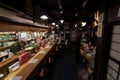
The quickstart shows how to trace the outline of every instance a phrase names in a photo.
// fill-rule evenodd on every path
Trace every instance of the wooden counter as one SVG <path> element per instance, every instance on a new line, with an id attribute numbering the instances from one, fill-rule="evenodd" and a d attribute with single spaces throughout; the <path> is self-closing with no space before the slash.
<path id="1" fill-rule="evenodd" d="M 11 78 L 11 77 L 15 76 L 19 76 L 23 77 L 19 80 L 31 80 L 36 73 L 38 71 L 39 71 L 40 68 L 42 63 L 44 63 L 45 57 L 46 59 L 52 49 L 54 48 L 55 44 L 56 43 L 52 43 L 52 44 L 48 46 L 48 45 L 43 49 L 41 50 L 37 53 L 27 62 L 22 65 L 21 66 L 19 69 L 9 74 L 8 75 L 4 80 L 10 80 Z M 34 59 L 35 61 L 35 59 L 38 60 L 36 63 L 28 63 L 32 60 Z"/>

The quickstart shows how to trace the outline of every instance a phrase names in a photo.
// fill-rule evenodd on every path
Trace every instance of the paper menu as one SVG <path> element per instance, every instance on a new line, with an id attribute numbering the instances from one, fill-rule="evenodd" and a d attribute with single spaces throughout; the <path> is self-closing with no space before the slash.
<path id="1" fill-rule="evenodd" d="M 11 80 L 22 80 L 22 76 L 14 76 L 9 79 Z"/>
<path id="2" fill-rule="evenodd" d="M 33 64 L 37 62 L 39 60 L 37 59 L 32 59 L 27 63 Z"/>

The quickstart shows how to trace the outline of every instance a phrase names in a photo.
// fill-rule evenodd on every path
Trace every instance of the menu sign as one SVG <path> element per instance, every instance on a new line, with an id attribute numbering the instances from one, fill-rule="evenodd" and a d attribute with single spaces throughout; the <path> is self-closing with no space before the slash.
<path id="1" fill-rule="evenodd" d="M 101 13 L 99 17 L 98 25 L 97 36 L 98 37 L 102 37 L 102 29 L 104 16 L 104 13 Z"/>

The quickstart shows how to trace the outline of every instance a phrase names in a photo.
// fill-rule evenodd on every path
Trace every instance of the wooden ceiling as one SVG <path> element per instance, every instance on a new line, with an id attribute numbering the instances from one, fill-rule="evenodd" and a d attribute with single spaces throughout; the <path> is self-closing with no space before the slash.
<path id="1" fill-rule="evenodd" d="M 99 9 L 100 3 L 101 5 L 102 0 L 0 0 L 0 4 L 1 3 L 14 8 L 18 10 L 19 10 L 25 14 L 19 14 L 20 17 L 21 15 L 21 17 L 33 20 L 35 22 L 39 22 L 43 21 L 43 22 L 52 23 L 53 21 L 55 22 L 59 22 L 60 19 L 64 19 L 67 22 L 76 22 L 81 20 L 85 20 L 89 19 L 91 14 L 98 9 Z M 40 17 L 40 16 L 44 14 L 46 15 L 50 18 L 46 21 L 41 20 Z M 4 7 L 7 7 L 5 6 L 1 5 Z"/>

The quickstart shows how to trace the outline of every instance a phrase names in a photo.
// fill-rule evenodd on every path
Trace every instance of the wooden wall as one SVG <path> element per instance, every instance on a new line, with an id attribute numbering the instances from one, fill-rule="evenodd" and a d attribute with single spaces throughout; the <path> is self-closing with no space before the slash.
<path id="1" fill-rule="evenodd" d="M 101 7 L 101 10 L 104 14 L 104 19 L 102 29 L 103 32 L 101 33 L 103 34 L 101 38 L 97 38 L 97 47 L 95 60 L 95 64 L 94 75 L 93 73 L 94 77 L 93 76 L 94 80 L 120 80 L 120 56 L 119 52 L 120 48 L 119 50 L 120 45 L 119 42 L 120 42 L 120 38 L 119 38 L 120 36 L 118 32 L 120 32 L 120 17 L 118 15 L 120 14 L 119 12 L 120 4 L 118 3 L 120 0 L 109 0 L 105 5 L 105 6 Z"/>

